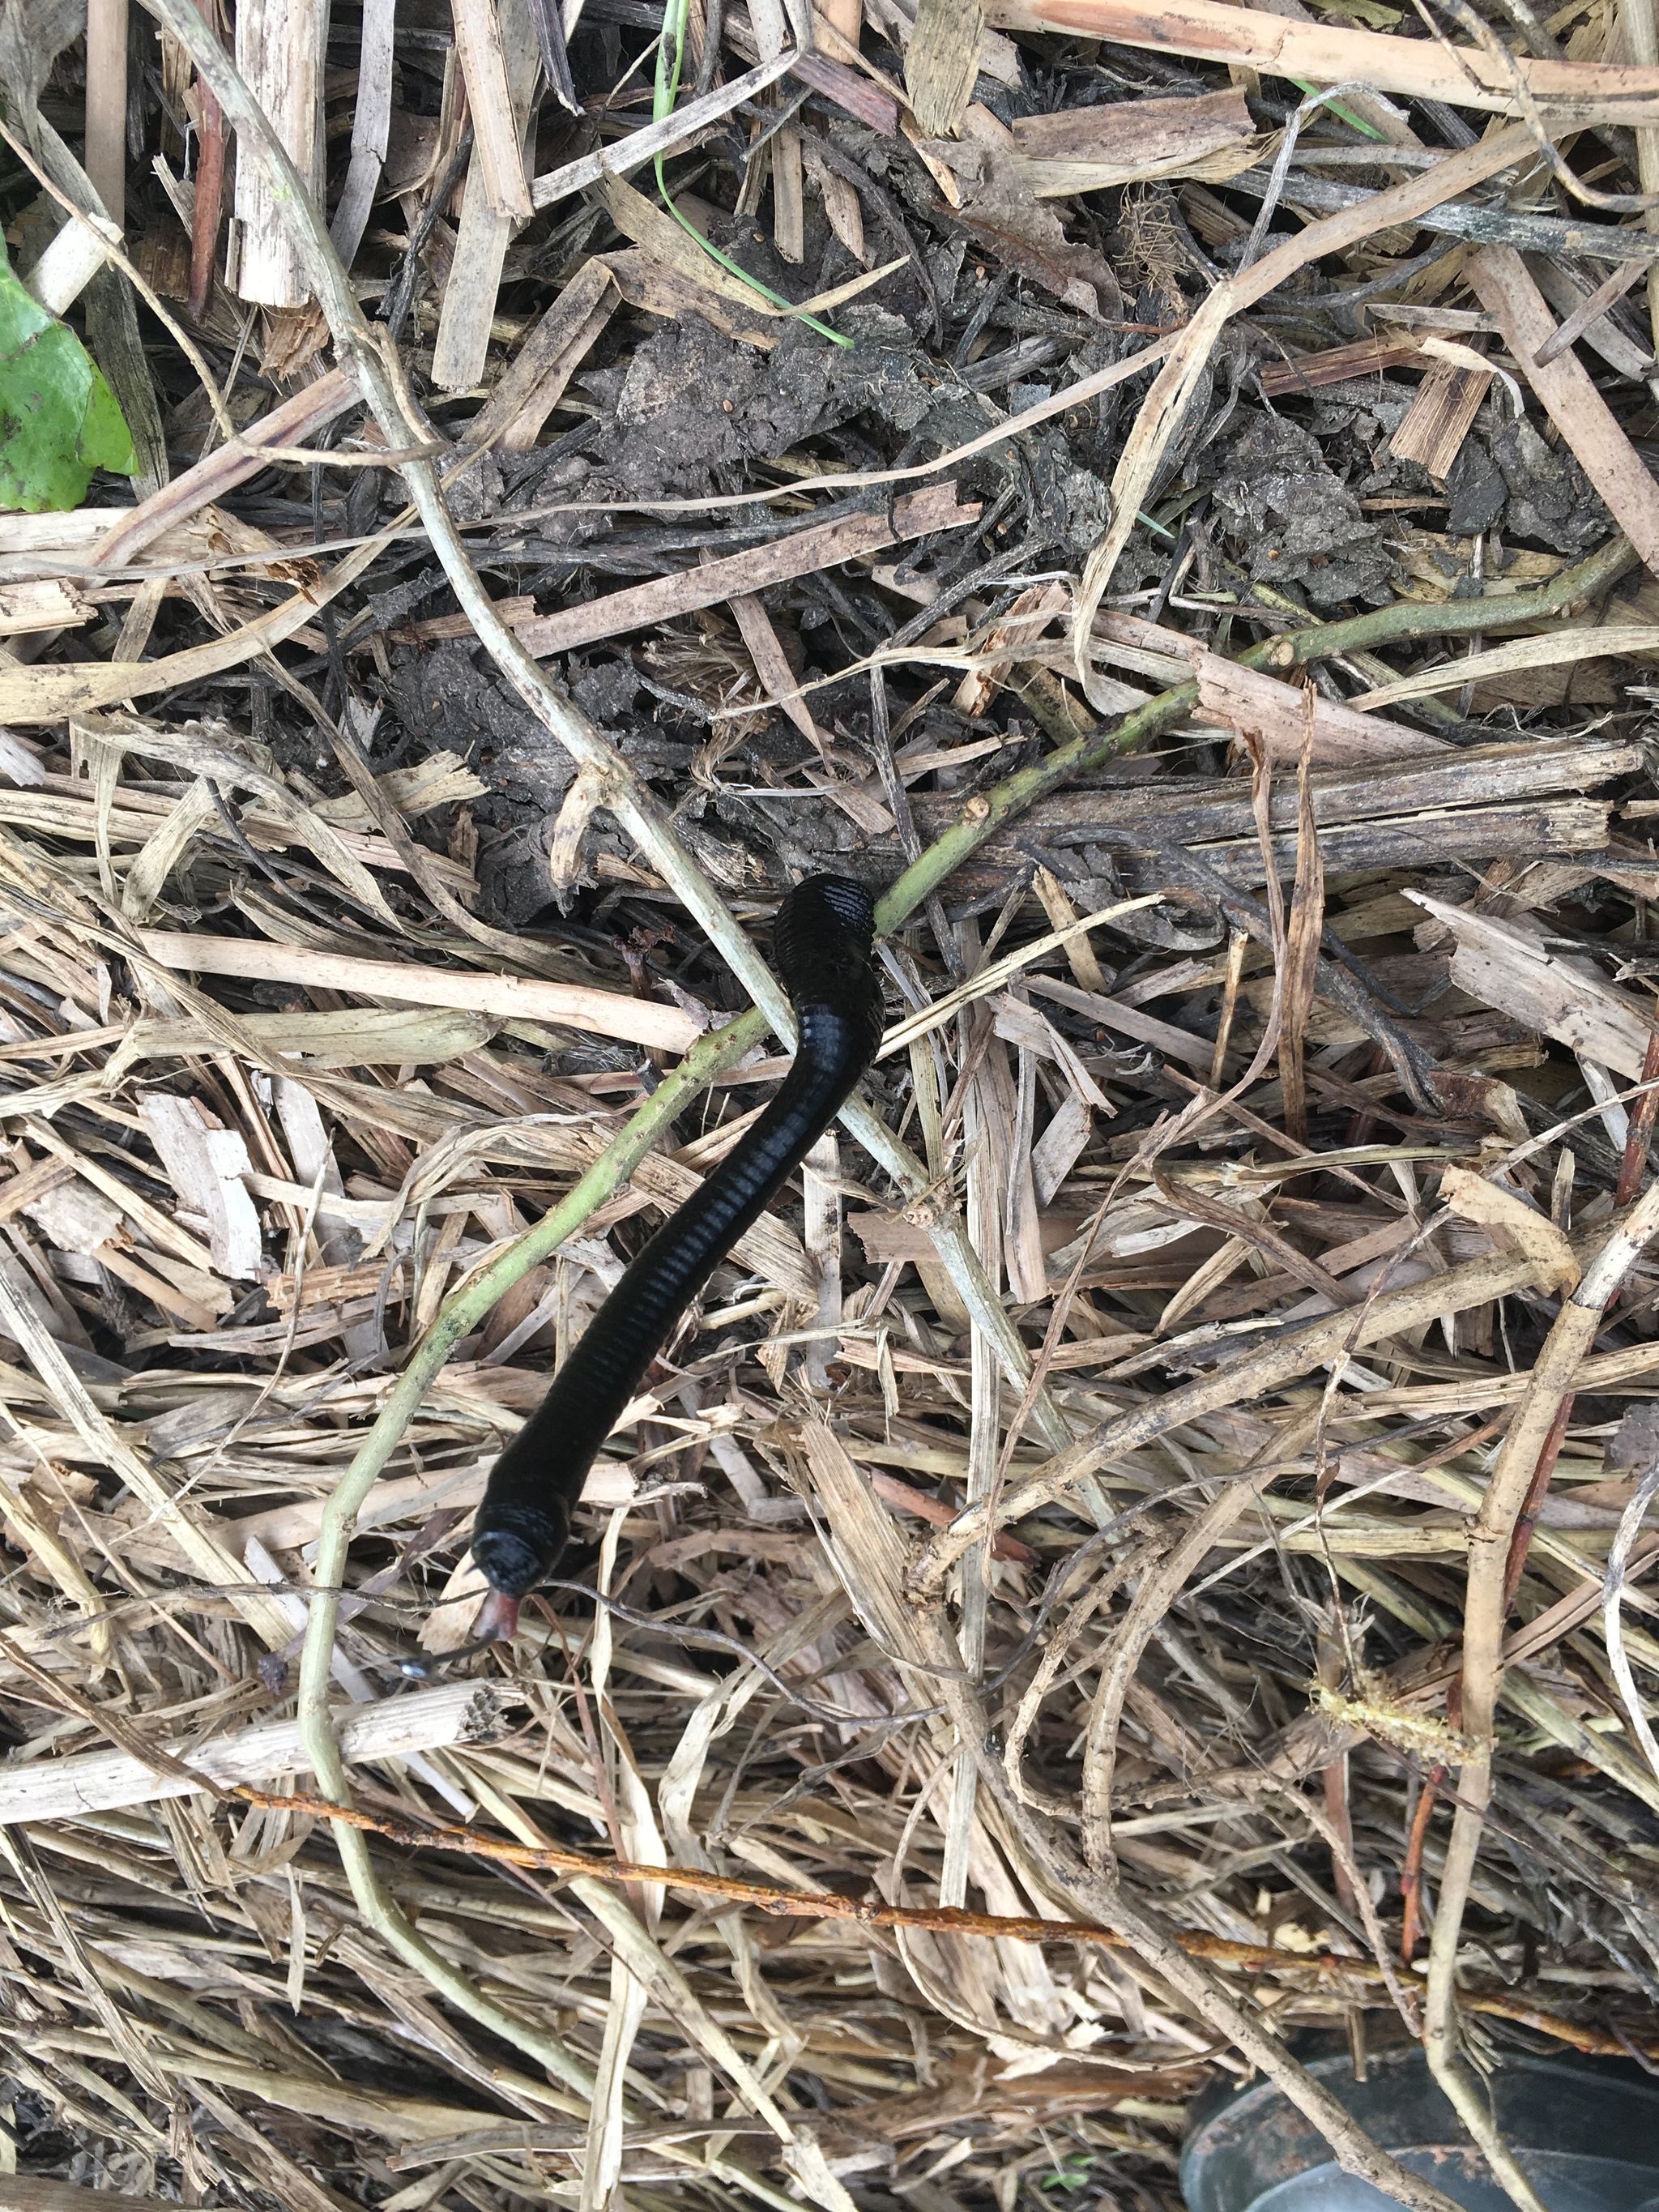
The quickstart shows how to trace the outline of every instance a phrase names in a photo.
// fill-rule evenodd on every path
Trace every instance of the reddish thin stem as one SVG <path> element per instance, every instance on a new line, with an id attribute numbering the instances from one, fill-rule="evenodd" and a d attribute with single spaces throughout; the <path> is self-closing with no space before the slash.
<path id="1" fill-rule="evenodd" d="M 191 319 L 199 325 L 204 320 L 211 301 L 216 270 L 216 246 L 222 198 L 227 135 L 222 113 L 213 94 L 198 78 L 198 151 L 191 232 L 189 307 Z"/>
<path id="2" fill-rule="evenodd" d="M 198 145 L 191 228 L 188 310 L 191 319 L 199 325 L 204 320 L 211 301 L 225 171 L 228 133 L 219 101 L 198 72 L 196 82 Z M 204 19 L 216 36 L 219 29 L 214 0 L 198 0 Z"/>
<path id="3" fill-rule="evenodd" d="M 1506 1616 L 1513 1604 L 1528 1557 L 1532 1537 L 1564 1439 L 1575 1401 L 1571 1394 L 1564 1398 L 1541 1449 L 1523 1506 L 1513 1531 L 1506 1567 L 1503 1601 Z"/>
<path id="4" fill-rule="evenodd" d="M 833 1892 L 793 1891 L 702 1870 L 609 1861 L 557 1847 L 533 1847 L 483 1835 L 471 1828 L 440 1824 L 421 1826 L 311 1796 L 267 1791 L 248 1784 L 222 1788 L 222 1795 L 269 1809 L 302 1813 L 341 1823 L 403 1846 L 459 1852 L 537 1871 L 583 1876 L 625 1887 L 647 1884 L 779 1916 L 850 1921 L 869 1928 L 910 1929 L 1041 1944 L 1071 1942 L 1121 1950 L 1131 1948 L 1128 1937 L 1088 1923 L 983 1913 L 954 1908 L 881 1905 Z M 1313 1977 L 1352 2004 L 1359 1989 L 1382 1981 L 1381 1968 L 1372 1960 L 1326 1954 L 1307 1954 L 1231 1940 L 1197 1929 L 1171 1930 L 1173 1942 L 1185 1955 L 1239 1971 Z M 1562 2019 L 1505 1993 L 1470 1990 L 1463 2000 L 1471 2010 L 1520 2021 L 1581 2051 L 1627 2056 L 1629 2045 L 1595 2027 Z"/>
<path id="5" fill-rule="evenodd" d="M 1437 1796 L 1447 1780 L 1448 1769 L 1444 1765 L 1434 1766 L 1426 1780 L 1413 1817 L 1401 1879 L 1404 1909 L 1401 1951 L 1403 1963 L 1410 1966 L 1421 1931 L 1420 1905 L 1423 1856 L 1430 1819 Z M 1462 1694 L 1461 1674 L 1448 1686 L 1446 1698 L 1448 1725 L 1455 1730 L 1461 1729 L 1462 1719 Z"/>
<path id="6" fill-rule="evenodd" d="M 1628 1132 L 1615 1194 L 1615 1207 L 1621 1208 L 1633 1202 L 1647 1164 L 1656 1122 L 1659 1116 L 1659 1091 L 1649 1090 L 1643 1093 L 1630 1116 Z M 1659 1028 L 1650 1034 L 1640 1079 L 1646 1085 L 1659 1081 Z"/>
<path id="7" fill-rule="evenodd" d="M 1421 1932 L 1420 1900 L 1423 1854 L 1429 1821 L 1439 1789 L 1445 1780 L 1447 1770 L 1443 1765 L 1432 1769 L 1419 1795 L 1408 1837 L 1401 1883 L 1404 1907 L 1401 1948 L 1401 1963 L 1410 1967 Z"/>

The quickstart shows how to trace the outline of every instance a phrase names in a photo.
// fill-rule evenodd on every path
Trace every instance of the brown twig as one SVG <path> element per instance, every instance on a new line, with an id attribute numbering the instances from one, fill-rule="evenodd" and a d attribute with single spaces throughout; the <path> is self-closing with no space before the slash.
<path id="1" fill-rule="evenodd" d="M 1445 1765 L 1435 1765 L 1425 1778 L 1413 1810 L 1400 1881 L 1402 1900 L 1401 1958 L 1407 1967 L 1413 1964 L 1421 1930 L 1421 1893 L 1423 1859 L 1429 1824 L 1437 1797 L 1448 1776 Z"/>
<path id="2" fill-rule="evenodd" d="M 942 1907 L 888 1905 L 834 1892 L 795 1890 L 701 1869 L 605 1859 L 552 1846 L 532 1847 L 453 1826 L 419 1826 L 357 1807 L 343 1807 L 310 1794 L 275 1792 L 239 1784 L 225 1793 L 255 1807 L 340 1822 L 404 1849 L 455 1852 L 530 1871 L 550 1873 L 625 1888 L 654 1886 L 779 1917 L 846 1922 L 872 1929 L 904 1929 L 1037 1944 L 1071 1942 L 1121 1951 L 1135 1948 L 1132 1939 L 1118 1929 L 1086 1922 L 996 1914 Z M 1180 1929 L 1171 1936 L 1184 1957 L 1243 1973 L 1285 1973 L 1347 1991 L 1354 1983 L 1382 1985 L 1385 1976 L 1373 1961 L 1334 1954 L 1290 1952 L 1270 1944 L 1251 1945 L 1193 1929 Z M 1623 2047 L 1610 2036 L 1508 1997 L 1482 1994 L 1472 2000 L 1475 2008 L 1524 2021 L 1578 2050 L 1616 2054 Z M 1648 2047 L 1659 2053 L 1659 2033 Z"/>
<path id="3" fill-rule="evenodd" d="M 1570 1393 L 1562 1401 L 1540 1452 L 1528 1489 L 1511 1536 L 1504 1582 L 1503 1611 L 1505 1620 L 1513 1607 L 1525 1567 L 1533 1536 L 1571 1419 L 1574 1400 Z"/>
<path id="4" fill-rule="evenodd" d="M 1659 1117 L 1659 1088 L 1644 1090 L 1631 1115 L 1615 1194 L 1615 1205 L 1622 1207 L 1634 1200 L 1647 1164 L 1656 1123 Z M 1644 1054 L 1641 1080 L 1645 1085 L 1659 1084 L 1659 1027 L 1650 1035 Z"/>
<path id="5" fill-rule="evenodd" d="M 223 115 L 212 89 L 198 74 L 197 80 L 198 151 L 192 209 L 188 307 L 191 318 L 199 325 L 204 320 L 211 301 L 225 173 L 228 133 Z M 205 22 L 216 36 L 220 31 L 215 0 L 198 0 Z"/>

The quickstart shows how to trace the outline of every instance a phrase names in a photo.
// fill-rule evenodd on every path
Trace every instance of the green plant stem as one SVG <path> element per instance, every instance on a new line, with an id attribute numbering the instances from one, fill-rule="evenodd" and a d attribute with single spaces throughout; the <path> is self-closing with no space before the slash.
<path id="1" fill-rule="evenodd" d="M 712 1078 L 764 1038 L 766 1018 L 753 1010 L 700 1042 L 567 1195 L 509 1249 L 452 1292 L 411 1357 L 334 1493 L 323 1516 L 313 1571 L 316 1591 L 302 1656 L 298 1717 L 319 1789 L 337 1802 L 350 1802 L 349 1784 L 330 1714 L 328 1698 L 339 1597 L 357 1506 L 383 1471 L 434 1377 L 460 1339 L 481 1323 L 506 1291 L 580 1229 L 595 1209 L 617 1194 L 657 1139 Z M 557 2039 L 495 2007 L 416 1936 L 423 1956 L 413 1960 L 436 1986 L 495 2033 L 538 2058 L 551 2074 L 582 2095 L 592 2094 L 592 2075 Z M 362 1834 L 337 1824 L 335 1838 L 359 1903 L 395 1911 L 383 1897 Z M 396 1925 L 381 1929 L 406 1957 L 411 1954 Z"/>
<path id="2" fill-rule="evenodd" d="M 317 1638 L 329 1660 L 343 1576 L 357 1504 L 382 1473 L 434 1379 L 459 1340 L 479 1326 L 508 1289 L 580 1230 L 595 1210 L 617 1194 L 647 1153 L 708 1084 L 766 1037 L 768 1025 L 764 1013 L 755 1008 L 699 1041 L 560 1202 L 490 1264 L 477 1270 L 447 1297 L 432 1324 L 411 1355 L 331 1499 L 320 1528 L 313 1578 L 319 1586 L 311 1620 L 329 1622 L 328 1639 Z M 325 1706 L 330 1668 L 313 1665 L 301 1677 L 301 1719 Z M 343 1767 L 331 1736 L 334 1774 L 317 1769 L 319 1783 L 335 1796 L 344 1785 Z"/>
<path id="3" fill-rule="evenodd" d="M 711 1079 L 763 1038 L 779 1010 L 757 1007 L 698 1043 L 560 1203 L 484 1270 L 449 1294 L 330 1500 L 318 1553 L 313 1622 L 331 1618 L 326 1651 L 331 1648 L 332 1615 L 356 1513 L 456 1342 L 479 1325 L 504 1292 L 579 1231 L 594 1210 L 614 1195 L 662 1133 Z M 980 844 L 1066 777 L 1142 748 L 1179 721 L 1197 702 L 1197 685 L 1188 683 L 1158 695 L 1109 734 L 1081 738 L 969 801 L 963 817 L 897 878 L 877 906 L 877 927 L 885 934 L 901 927 Z M 1492 602 L 1398 603 L 1344 623 L 1315 626 L 1266 641 L 1241 657 L 1244 665 L 1290 666 L 1383 643 L 1492 627 Z M 1627 541 L 1619 538 L 1537 592 L 1516 596 L 1504 609 L 1505 625 L 1549 617 L 1609 586 L 1637 558 Z M 856 1116 L 861 1139 L 873 1117 L 866 1108 Z M 337 1796 L 343 1780 L 318 1774 Z M 327 1674 L 313 1687 L 325 1702 Z"/>
<path id="4" fill-rule="evenodd" d="M 1606 590 L 1638 561 L 1634 549 L 1620 536 L 1539 591 L 1496 601 L 1486 598 L 1437 604 L 1404 601 L 1342 622 L 1315 625 L 1267 640 L 1238 656 L 1240 665 L 1272 672 L 1389 643 L 1510 628 L 1553 617 Z M 877 927 L 884 934 L 898 927 L 978 848 L 1008 823 L 1071 777 L 1144 748 L 1183 720 L 1197 702 L 1200 690 L 1194 681 L 1158 694 L 1111 731 L 1092 732 L 1064 745 L 992 789 L 969 799 L 958 820 L 902 872 L 877 905 Z"/>
<path id="5" fill-rule="evenodd" d="M 1374 142 L 1382 143 L 1382 133 L 1364 120 L 1346 106 L 1338 102 L 1332 101 L 1328 103 L 1331 113 Z M 1293 77 L 1291 81 L 1307 96 L 1315 96 L 1317 88 L 1311 83 Z"/>

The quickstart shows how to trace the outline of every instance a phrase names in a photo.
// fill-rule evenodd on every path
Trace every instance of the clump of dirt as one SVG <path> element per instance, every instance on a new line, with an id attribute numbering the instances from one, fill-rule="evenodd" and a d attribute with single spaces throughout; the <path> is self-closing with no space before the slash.
<path id="1" fill-rule="evenodd" d="M 1334 607 L 1351 599 L 1380 605 L 1387 601 L 1394 562 L 1374 526 L 1362 514 L 1358 499 L 1329 466 L 1314 434 L 1284 416 L 1262 416 L 1252 422 L 1229 445 L 1214 483 L 1213 504 L 1227 520 L 1237 554 L 1253 581 L 1300 585 L 1315 607 Z"/>
<path id="2" fill-rule="evenodd" d="M 694 495 L 733 476 L 742 464 L 777 455 L 869 413 L 889 431 L 908 434 L 926 415 L 932 396 L 917 373 L 915 340 L 904 322 L 878 307 L 853 307 L 838 318 L 853 346 L 838 347 L 798 325 L 784 325 L 777 346 L 768 351 L 732 337 L 692 313 L 665 325 L 636 349 L 629 364 L 594 372 L 583 383 L 603 410 L 583 496 L 637 499 Z"/>

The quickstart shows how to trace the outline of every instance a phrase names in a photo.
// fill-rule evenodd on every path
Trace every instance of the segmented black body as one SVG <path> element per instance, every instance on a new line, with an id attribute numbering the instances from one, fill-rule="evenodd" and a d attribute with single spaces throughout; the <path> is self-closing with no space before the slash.
<path id="1" fill-rule="evenodd" d="M 805 879 L 784 900 L 776 921 L 774 959 L 795 1012 L 799 1040 L 792 1068 L 763 1115 L 699 1189 L 646 1243 L 561 1367 L 536 1413 L 495 1464 L 474 1527 L 472 1559 L 494 1591 L 516 1601 L 551 1570 L 567 1542 L 572 1512 L 587 1471 L 669 1332 L 736 1240 L 757 1220 L 844 1102 L 874 1053 L 881 1032 L 881 1000 L 872 955 L 873 907 L 866 888 L 849 878 L 823 873 Z"/>

